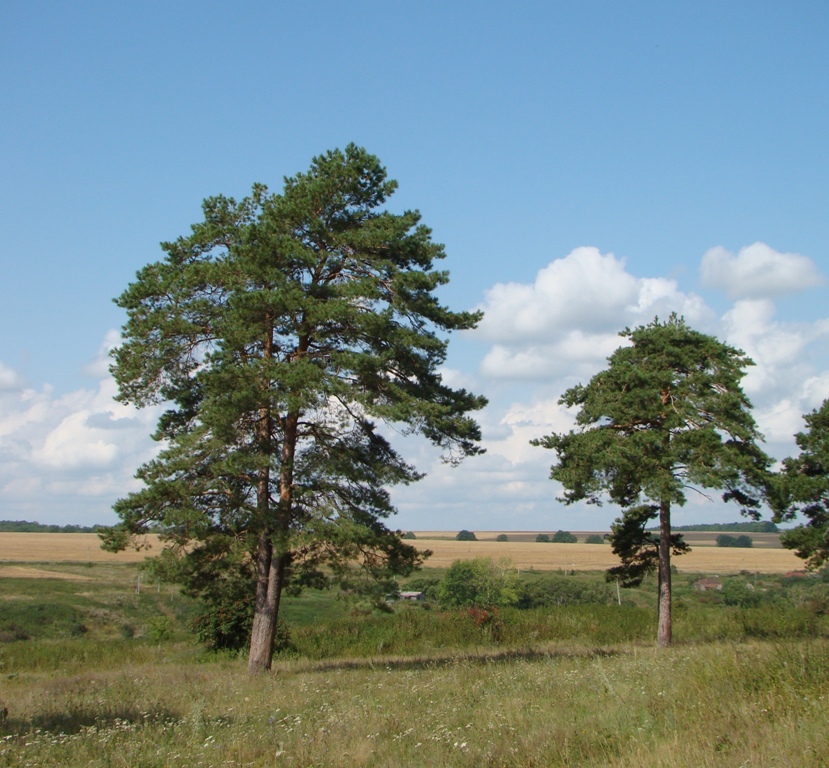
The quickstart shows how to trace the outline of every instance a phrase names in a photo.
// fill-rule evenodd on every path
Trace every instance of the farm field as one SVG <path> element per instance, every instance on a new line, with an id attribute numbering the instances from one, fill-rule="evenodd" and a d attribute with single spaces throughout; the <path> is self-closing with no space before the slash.
<path id="1" fill-rule="evenodd" d="M 446 568 L 455 560 L 479 557 L 510 558 L 519 569 L 552 570 L 604 570 L 619 563 L 608 544 L 559 544 L 534 542 L 535 533 L 531 534 L 531 541 L 494 542 L 495 535 L 481 534 L 476 542 L 456 541 L 452 538 L 430 538 L 430 532 L 415 532 L 418 539 L 408 542 L 420 548 L 432 550 L 433 555 L 427 562 L 430 567 Z M 803 569 L 803 563 L 792 551 L 779 547 L 779 539 L 775 548 L 756 545 L 748 549 L 724 548 L 694 542 L 694 537 L 687 537 L 693 549 L 688 554 L 671 559 L 680 572 L 733 573 L 743 570 L 765 573 L 783 573 Z M 583 539 L 583 532 L 579 532 L 578 537 Z"/>
<path id="2" fill-rule="evenodd" d="M 494 541 L 499 532 L 480 533 L 478 542 L 459 542 L 454 540 L 454 532 L 415 532 L 418 538 L 410 543 L 421 549 L 429 549 L 434 552 L 428 563 L 429 567 L 446 568 L 455 560 L 479 557 L 510 558 L 518 569 L 555 570 L 604 570 L 618 563 L 608 545 L 535 543 L 535 533 L 504 532 L 511 537 L 525 536 L 530 540 L 501 542 Z M 88 562 L 103 563 L 125 563 L 138 562 L 159 551 L 160 544 L 156 536 L 147 536 L 148 548 L 137 552 L 132 550 L 114 554 L 101 550 L 97 534 L 27 533 L 0 533 L 0 576 L 4 575 L 4 563 Z M 693 548 L 689 554 L 672 560 L 680 572 L 731 573 L 743 570 L 766 573 L 783 573 L 803 568 L 803 563 L 791 551 L 781 548 L 776 534 L 753 534 L 755 546 L 749 549 L 722 548 L 713 546 L 712 534 L 694 533 L 686 538 Z M 577 532 L 580 539 L 586 532 Z"/>
<path id="3" fill-rule="evenodd" d="M 106 563 L 133 563 L 142 561 L 149 555 L 157 554 L 160 546 L 157 536 L 146 536 L 146 542 L 150 548 L 137 551 L 131 549 L 115 554 L 102 550 L 96 533 L 11 533 L 1 532 L 0 537 L 0 566 L 5 562 L 83 562 Z"/>

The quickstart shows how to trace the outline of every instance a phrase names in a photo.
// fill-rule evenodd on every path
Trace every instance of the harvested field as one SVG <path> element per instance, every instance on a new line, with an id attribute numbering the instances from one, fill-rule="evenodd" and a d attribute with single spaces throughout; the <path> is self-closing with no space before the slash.
<path id="1" fill-rule="evenodd" d="M 115 554 L 106 552 L 100 548 L 100 540 L 95 533 L 0 533 L 0 562 L 97 562 L 120 563 L 140 562 L 149 555 L 157 554 L 160 550 L 160 544 L 157 536 L 146 536 L 147 543 L 152 547 L 148 550 L 135 551 L 131 549 Z"/>
<path id="2" fill-rule="evenodd" d="M 455 560 L 479 557 L 510 558 L 519 569 L 554 570 L 604 570 L 618 563 L 608 545 L 535 543 L 535 533 L 504 532 L 512 539 L 527 537 L 522 541 L 495 542 L 495 537 L 499 532 L 480 533 L 478 542 L 459 542 L 454 540 L 455 532 L 415 532 L 418 538 L 412 543 L 421 549 L 431 549 L 434 553 L 428 562 L 429 567 L 446 568 Z M 0 563 L 46 562 L 90 562 L 123 563 L 138 562 L 159 552 L 160 544 L 156 536 L 147 536 L 150 548 L 139 551 L 131 550 L 115 554 L 101 550 L 97 534 L 25 533 L 0 533 Z M 730 573 L 742 570 L 770 573 L 782 573 L 803 568 L 803 562 L 789 550 L 760 545 L 749 549 L 720 548 L 697 542 L 698 533 L 687 538 L 693 548 L 691 552 L 672 561 L 681 572 Z M 585 532 L 575 532 L 582 539 Z M 759 544 L 760 535 L 754 540 Z"/>
<path id="3" fill-rule="evenodd" d="M 537 543 L 533 541 L 519 541 L 497 542 L 490 540 L 480 540 L 476 542 L 464 542 L 442 539 L 427 539 L 425 531 L 412 543 L 420 549 L 431 549 L 434 555 L 427 561 L 429 566 L 440 568 L 448 567 L 455 560 L 479 557 L 508 558 L 520 569 L 553 570 L 604 570 L 619 563 L 612 553 L 609 545 Z M 698 546 L 687 554 L 672 560 L 679 571 L 698 573 L 734 573 L 742 570 L 766 573 L 784 573 L 803 568 L 803 562 L 788 549 L 759 547 L 744 549 Z"/>

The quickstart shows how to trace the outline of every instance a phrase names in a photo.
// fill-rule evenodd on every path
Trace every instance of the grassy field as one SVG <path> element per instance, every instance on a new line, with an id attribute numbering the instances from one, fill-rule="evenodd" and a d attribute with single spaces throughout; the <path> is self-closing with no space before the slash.
<path id="1" fill-rule="evenodd" d="M 359 614 L 327 592 L 286 600 L 284 614 L 291 627 L 291 647 L 276 657 L 273 673 L 254 679 L 246 674 L 244 657 L 204 653 L 187 628 L 193 605 L 171 585 L 145 582 L 138 593 L 135 562 L 6 562 L 0 602 L 0 704 L 9 714 L 0 724 L 0 766 L 299 766 L 488 766 L 495 768 L 539 768 L 543 766 L 719 768 L 778 766 L 813 768 L 829 765 L 829 614 L 809 596 L 826 592 L 822 581 L 734 576 L 726 583 L 752 583 L 758 592 L 782 590 L 774 602 L 750 610 L 708 601 L 692 591 L 693 574 L 677 576 L 676 646 L 661 652 L 653 648 L 654 584 L 626 593 L 625 605 L 569 605 L 527 610 L 506 609 L 485 622 L 470 613 L 399 604 L 393 614 Z M 536 573 L 525 578 L 602 587 L 601 573 L 570 576 Z M 439 578 L 441 571 L 429 568 L 422 577 Z"/>

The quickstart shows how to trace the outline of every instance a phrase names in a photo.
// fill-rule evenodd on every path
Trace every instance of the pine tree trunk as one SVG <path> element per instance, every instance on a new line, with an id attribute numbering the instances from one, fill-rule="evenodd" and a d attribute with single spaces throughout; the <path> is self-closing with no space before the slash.
<path id="1" fill-rule="evenodd" d="M 270 669 L 273 650 L 273 641 L 276 625 L 275 607 L 271 593 L 271 573 L 273 569 L 273 548 L 269 531 L 265 528 L 260 535 L 257 551 L 257 573 L 256 596 L 248 665 L 248 671 L 255 674 L 264 672 Z"/>
<path id="2" fill-rule="evenodd" d="M 671 572 L 670 565 L 671 545 L 670 504 L 666 501 L 661 501 L 659 517 L 660 523 L 659 561 L 658 568 L 658 617 L 657 646 L 666 647 L 670 645 L 672 637 L 671 595 Z"/>

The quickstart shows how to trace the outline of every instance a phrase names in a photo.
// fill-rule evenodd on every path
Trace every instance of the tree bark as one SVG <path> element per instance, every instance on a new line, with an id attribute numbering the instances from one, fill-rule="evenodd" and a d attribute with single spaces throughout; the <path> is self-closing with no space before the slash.
<path id="1" fill-rule="evenodd" d="M 273 602 L 269 594 L 271 590 L 270 579 L 273 566 L 273 547 L 269 532 L 266 527 L 260 534 L 257 551 L 257 572 L 256 595 L 248 664 L 248 671 L 252 673 L 261 673 L 270 669 L 273 650 L 273 640 L 276 623 Z"/>
<path id="2" fill-rule="evenodd" d="M 657 646 L 666 647 L 670 645 L 672 637 L 671 594 L 671 570 L 670 566 L 671 544 L 670 503 L 663 500 L 660 504 L 659 516 L 660 524 L 659 558 L 658 571 L 658 615 Z"/>

